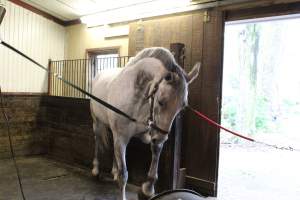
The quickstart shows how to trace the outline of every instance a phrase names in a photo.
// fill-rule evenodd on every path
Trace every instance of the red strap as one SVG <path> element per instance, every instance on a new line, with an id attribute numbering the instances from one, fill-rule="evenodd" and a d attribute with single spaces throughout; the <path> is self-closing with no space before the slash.
<path id="1" fill-rule="evenodd" d="M 196 110 L 188 106 L 188 108 L 192 111 L 198 116 L 204 119 L 211 124 L 212 124 L 217 127 L 226 131 L 234 135 L 247 140 L 252 142 L 256 141 L 254 139 L 250 138 L 233 131 L 226 128 L 217 123 L 208 117 Z"/>

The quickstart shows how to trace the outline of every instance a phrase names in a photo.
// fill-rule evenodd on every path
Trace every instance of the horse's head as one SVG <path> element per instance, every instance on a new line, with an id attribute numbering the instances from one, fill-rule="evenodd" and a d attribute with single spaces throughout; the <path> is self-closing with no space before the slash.
<path id="1" fill-rule="evenodd" d="M 152 47 L 150 48 L 145 48 L 129 61 L 128 66 L 135 65 L 139 62 L 146 66 L 145 68 L 153 72 L 155 78 L 151 81 L 152 83 L 146 91 L 148 92 L 148 96 L 152 97 L 150 102 L 151 106 L 151 119 L 158 129 L 153 128 L 151 136 L 152 140 L 163 141 L 167 139 L 168 135 L 163 133 L 170 131 L 172 123 L 176 115 L 188 104 L 187 100 L 188 92 L 188 86 L 198 75 L 200 68 L 200 63 L 197 63 L 188 74 L 177 64 L 173 55 L 168 49 L 161 47 Z M 145 78 L 145 81 L 137 81 L 137 83 L 149 81 L 152 78 Z M 160 66 L 164 69 L 159 71 L 159 67 L 154 66 Z M 143 80 L 142 75 L 139 79 Z M 160 128 L 164 131 L 159 131 Z M 142 83 L 137 85 L 143 85 Z"/>
<path id="2" fill-rule="evenodd" d="M 168 71 L 157 85 L 154 97 L 153 108 L 153 119 L 156 125 L 160 128 L 164 130 L 170 131 L 172 123 L 177 114 L 186 106 L 188 105 L 188 85 L 198 76 L 200 68 L 200 63 L 197 63 L 193 68 L 188 74 L 182 70 Z M 167 135 L 164 135 L 154 130 L 152 134 L 152 140 L 157 140 L 167 139 Z"/>

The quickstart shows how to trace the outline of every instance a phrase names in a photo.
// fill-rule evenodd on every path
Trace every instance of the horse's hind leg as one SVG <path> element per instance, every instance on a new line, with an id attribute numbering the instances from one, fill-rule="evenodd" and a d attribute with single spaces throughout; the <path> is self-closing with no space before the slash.
<path id="1" fill-rule="evenodd" d="M 102 124 L 98 122 L 94 122 L 93 124 L 93 128 L 95 136 L 94 135 L 95 141 L 95 149 L 94 153 L 93 166 L 92 173 L 95 177 L 96 176 L 99 174 L 99 161 L 98 157 L 99 149 L 100 140 L 101 128 L 103 128 L 103 125 Z"/>

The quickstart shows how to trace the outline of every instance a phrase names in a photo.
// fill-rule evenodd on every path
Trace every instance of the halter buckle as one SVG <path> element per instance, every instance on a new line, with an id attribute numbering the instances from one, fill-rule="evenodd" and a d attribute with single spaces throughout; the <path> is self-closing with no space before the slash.
<path id="1" fill-rule="evenodd" d="M 154 121 L 150 119 L 148 119 L 148 129 L 152 129 L 153 125 L 154 125 Z"/>

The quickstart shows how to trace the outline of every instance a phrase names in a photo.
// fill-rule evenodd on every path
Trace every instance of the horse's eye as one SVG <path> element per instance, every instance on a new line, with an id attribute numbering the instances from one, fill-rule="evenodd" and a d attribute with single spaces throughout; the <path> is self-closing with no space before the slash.
<path id="1" fill-rule="evenodd" d="M 167 81 L 171 81 L 172 80 L 172 76 L 171 73 L 168 73 L 165 77 L 166 82 Z"/>
<path id="2" fill-rule="evenodd" d="M 165 105 L 164 104 L 162 101 L 158 100 L 158 104 L 161 106 Z"/>

